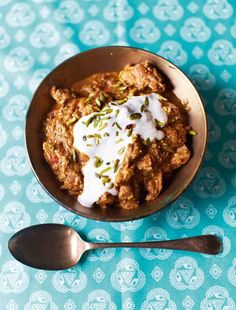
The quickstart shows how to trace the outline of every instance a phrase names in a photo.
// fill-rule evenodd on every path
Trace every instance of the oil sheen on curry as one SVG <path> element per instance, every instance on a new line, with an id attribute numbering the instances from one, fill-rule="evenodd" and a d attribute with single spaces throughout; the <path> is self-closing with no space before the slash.
<path id="1" fill-rule="evenodd" d="M 69 191 L 70 195 L 76 195 L 79 202 L 86 207 L 91 207 L 97 205 L 104 208 L 115 205 L 127 209 L 138 208 L 145 200 L 150 201 L 156 199 L 163 189 L 166 180 L 172 175 L 173 171 L 186 163 L 191 155 L 186 145 L 188 134 L 196 135 L 188 124 L 188 115 L 186 107 L 169 89 L 168 84 L 155 66 L 147 62 L 143 62 L 135 65 L 128 65 L 121 71 L 95 74 L 77 83 L 70 89 L 52 87 L 51 95 L 55 102 L 50 110 L 44 123 L 44 137 L 43 148 L 45 158 L 61 183 L 62 188 Z"/>

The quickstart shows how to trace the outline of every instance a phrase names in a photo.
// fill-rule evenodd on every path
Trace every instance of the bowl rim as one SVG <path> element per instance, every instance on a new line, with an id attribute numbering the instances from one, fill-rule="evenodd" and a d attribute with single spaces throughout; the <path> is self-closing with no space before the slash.
<path id="1" fill-rule="evenodd" d="M 116 45 L 106 45 L 108 46 L 95 47 L 78 53 L 68 58 L 53 68 L 42 80 L 34 91 L 27 109 L 25 118 L 24 127 L 24 144 L 26 151 L 26 156 L 30 165 L 33 174 L 37 181 L 43 189 L 58 205 L 75 214 L 82 217 L 92 220 L 100 222 L 120 222 L 131 221 L 140 219 L 145 218 L 159 212 L 164 209 L 169 205 L 176 201 L 187 189 L 191 184 L 198 173 L 203 163 L 206 151 L 208 139 L 208 127 L 207 116 L 202 99 L 198 91 L 193 83 L 185 73 L 180 68 L 170 61 L 164 57 L 160 55 L 145 49 L 137 47 L 130 46 Z M 62 202 L 56 197 L 48 190 L 40 179 L 34 168 L 33 161 L 32 161 L 28 150 L 27 133 L 27 126 L 28 120 L 30 113 L 31 106 L 35 96 L 42 84 L 44 83 L 45 79 L 54 74 L 54 71 L 58 70 L 63 67 L 65 63 L 69 62 L 78 57 L 82 54 L 83 55 L 93 53 L 97 50 L 108 49 L 106 48 L 113 49 L 119 49 L 119 48 L 145 52 L 145 53 L 150 54 L 160 59 L 166 63 L 173 68 L 178 70 L 188 81 L 191 85 L 195 92 L 199 100 L 200 105 L 201 104 L 204 127 L 206 129 L 204 132 L 203 142 L 204 142 L 201 154 L 200 159 L 194 170 L 194 172 L 188 182 L 188 183 L 183 186 L 180 191 L 176 191 L 170 200 L 157 210 L 152 210 L 148 212 L 141 214 L 130 216 L 126 216 L 122 218 L 118 218 L 108 219 L 105 218 L 99 219 L 94 216 L 86 214 L 80 211 L 76 210 Z"/>

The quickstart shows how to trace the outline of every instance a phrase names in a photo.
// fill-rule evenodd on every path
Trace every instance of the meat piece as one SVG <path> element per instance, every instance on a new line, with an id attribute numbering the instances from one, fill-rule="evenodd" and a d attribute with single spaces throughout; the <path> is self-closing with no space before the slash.
<path id="1" fill-rule="evenodd" d="M 162 189 L 162 174 L 161 170 L 157 170 L 159 171 L 149 173 L 149 174 L 144 177 L 144 183 L 147 194 L 145 198 L 145 200 L 149 201 L 155 199 L 160 193 Z"/>
<path id="2" fill-rule="evenodd" d="M 138 163 L 137 166 L 139 170 L 141 170 L 143 174 L 146 173 L 147 173 L 147 174 L 153 170 L 153 166 L 152 159 L 150 154 L 146 154 Z"/>
<path id="3" fill-rule="evenodd" d="M 115 203 L 116 199 L 116 197 L 111 194 L 107 192 L 105 192 L 100 198 L 98 202 L 98 205 L 104 208 L 105 208 L 110 205 L 113 205 Z"/>
<path id="4" fill-rule="evenodd" d="M 170 164 L 172 168 L 172 169 L 176 169 L 187 162 L 189 160 L 190 156 L 190 152 L 186 145 L 183 145 L 177 149 L 175 153 L 171 159 Z"/>
<path id="5" fill-rule="evenodd" d="M 163 166 L 162 170 L 165 177 L 169 177 L 170 176 L 172 171 L 175 169 L 179 168 L 182 165 L 186 163 L 189 159 L 191 154 L 186 145 L 183 145 L 176 150 L 169 162 L 165 163 L 167 164 Z"/>
<path id="6" fill-rule="evenodd" d="M 126 82 L 129 85 L 135 86 L 136 88 L 141 89 L 149 88 L 154 92 L 163 92 L 165 89 L 165 84 L 164 84 L 162 76 L 157 72 L 156 68 L 147 62 L 143 62 L 135 65 L 130 65 L 126 66 L 122 72 L 120 74 L 120 78 Z"/>
<path id="7" fill-rule="evenodd" d="M 130 183 L 129 184 L 125 184 L 120 186 L 119 191 L 118 197 L 120 202 L 120 206 L 125 209 L 131 209 L 136 208 L 139 206 L 138 197 L 139 192 L 135 190 L 138 188 L 136 187 Z"/>
<path id="8" fill-rule="evenodd" d="M 69 99 L 73 96 L 72 95 L 71 92 L 67 89 L 62 89 L 58 88 L 58 89 L 54 86 L 53 86 L 50 93 L 53 99 L 58 103 L 62 105 Z"/>
<path id="9" fill-rule="evenodd" d="M 181 124 L 179 124 L 174 127 L 172 126 L 167 126 L 163 128 L 163 130 L 165 134 L 165 138 L 163 141 L 171 148 L 175 149 L 182 145 L 186 140 L 186 128 Z"/>
<path id="10" fill-rule="evenodd" d="M 143 152 L 142 147 L 142 143 L 140 139 L 136 139 L 133 143 L 129 145 L 124 159 L 121 167 L 116 177 L 115 184 L 115 186 L 120 186 L 120 184 L 129 182 L 135 175 L 135 161 L 141 156 Z"/>
<path id="11" fill-rule="evenodd" d="M 61 149 L 57 146 L 52 146 L 49 142 L 44 142 L 43 145 L 44 154 L 45 158 L 52 168 L 54 172 L 58 177 L 59 180 L 63 183 L 62 188 L 69 190 L 70 194 L 77 195 L 81 193 L 83 189 L 83 177 L 79 160 L 75 161 L 71 161 L 71 157 L 68 157 L 63 148 Z"/>
<path id="12" fill-rule="evenodd" d="M 135 166 L 133 166 L 129 167 L 128 164 L 123 164 L 116 177 L 115 184 L 115 186 L 119 186 L 123 183 L 129 182 L 134 176 L 135 170 Z"/>

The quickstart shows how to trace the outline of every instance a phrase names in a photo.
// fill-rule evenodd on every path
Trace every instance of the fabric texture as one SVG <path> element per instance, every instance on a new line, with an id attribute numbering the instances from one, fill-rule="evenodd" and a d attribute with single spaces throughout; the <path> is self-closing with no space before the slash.
<path id="1" fill-rule="evenodd" d="M 83 310 L 92 309 L 130 310 L 137 309 L 201 309 L 236 310 L 236 241 L 236 100 L 236 3 L 232 0 L 183 1 L 179 0 L 76 0 L 55 1 L 51 0 L 0 0 L 0 236 L 0 309 L 14 310 L 47 309 Z M 64 209 L 52 200 L 39 185 L 32 173 L 26 155 L 24 143 L 24 126 L 26 112 L 33 94 L 42 79 L 59 63 L 78 52 L 105 45 L 127 45 L 144 48 L 165 57 L 181 68 L 195 84 L 203 100 L 208 117 L 208 146 L 203 165 L 190 187 L 178 200 L 160 212 L 143 219 L 122 223 L 104 223 L 85 219 Z M 212 256 L 178 251 L 151 249 L 109 249 L 91 252 L 83 257 L 80 264 L 68 270 L 55 272 L 38 270 L 20 264 L 11 256 L 7 248 L 8 239 L 16 232 L 26 226 L 49 222 L 66 224 L 76 229 L 87 241 L 134 241 L 171 239 L 203 234 L 215 234 L 223 238 L 224 250 L 220 255 Z"/>

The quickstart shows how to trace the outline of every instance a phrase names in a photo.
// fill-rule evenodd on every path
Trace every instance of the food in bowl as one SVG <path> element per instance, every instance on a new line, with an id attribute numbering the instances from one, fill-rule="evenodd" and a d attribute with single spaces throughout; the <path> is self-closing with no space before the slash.
<path id="1" fill-rule="evenodd" d="M 104 208 L 114 205 L 127 209 L 137 208 L 144 201 L 151 201 L 157 198 L 163 189 L 165 181 L 170 178 L 174 170 L 187 162 L 191 155 L 186 143 L 188 133 L 196 134 L 188 124 L 188 109 L 170 90 L 164 78 L 154 65 L 148 62 L 142 62 L 135 65 L 128 65 L 119 72 L 109 72 L 95 74 L 79 82 L 71 89 L 64 89 L 53 86 L 51 90 L 51 96 L 55 101 L 44 122 L 44 137 L 43 148 L 45 158 L 62 185 L 62 188 L 68 190 L 70 194 L 78 196 L 78 200 L 84 207 L 90 207 L 96 204 Z"/>

